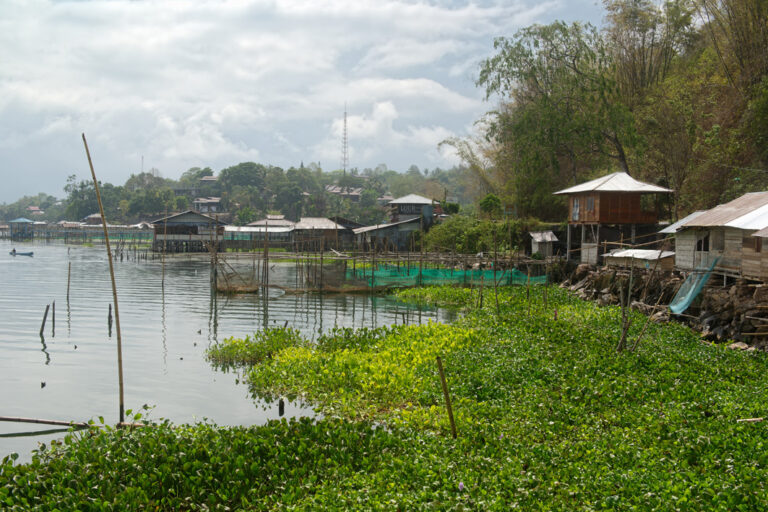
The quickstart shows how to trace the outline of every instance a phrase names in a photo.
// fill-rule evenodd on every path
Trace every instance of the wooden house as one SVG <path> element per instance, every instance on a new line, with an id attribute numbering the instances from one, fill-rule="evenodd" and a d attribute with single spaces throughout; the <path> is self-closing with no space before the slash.
<path id="1" fill-rule="evenodd" d="M 294 242 L 298 250 L 326 250 L 332 248 L 338 249 L 343 247 L 344 241 L 349 239 L 350 235 L 350 231 L 343 226 L 327 218 L 315 217 L 303 217 L 295 224 L 293 234 Z"/>
<path id="2" fill-rule="evenodd" d="M 673 191 L 669 189 L 636 180 L 624 172 L 618 172 L 556 192 L 555 195 L 565 195 L 568 201 L 567 259 L 577 248 L 580 252 L 580 262 L 598 264 L 598 255 L 607 251 L 607 242 L 616 242 L 622 239 L 634 243 L 639 231 L 655 233 L 658 219 L 653 198 L 654 194 L 667 194 Z M 574 230 L 580 241 L 574 241 Z"/>
<path id="3" fill-rule="evenodd" d="M 714 270 L 718 273 L 728 276 L 735 276 L 763 280 L 768 276 L 763 270 L 762 236 L 754 236 L 768 226 L 768 192 L 755 192 L 746 194 L 734 200 L 706 211 L 680 225 L 675 232 L 675 264 L 678 269 L 687 270 L 709 266 L 715 258 L 719 258 Z"/>
<path id="4" fill-rule="evenodd" d="M 219 249 L 224 238 L 224 223 L 212 217 L 190 210 L 156 220 L 152 222 L 154 229 L 153 250 L 171 252 L 205 252 L 212 243 Z"/>
<path id="5" fill-rule="evenodd" d="M 372 249 L 379 251 L 402 251 L 415 250 L 411 245 L 412 236 L 415 231 L 420 231 L 422 219 L 419 216 L 411 219 L 398 222 L 361 227 L 354 229 L 355 241 L 358 248 L 364 251 L 368 251 Z"/>

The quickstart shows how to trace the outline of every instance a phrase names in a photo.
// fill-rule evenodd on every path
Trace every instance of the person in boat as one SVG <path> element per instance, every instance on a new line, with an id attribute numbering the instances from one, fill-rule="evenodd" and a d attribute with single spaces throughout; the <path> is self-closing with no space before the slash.
<path id="1" fill-rule="evenodd" d="M 14 247 L 13 250 L 12 249 L 11 254 L 15 255 L 16 254 L 16 250 Z"/>

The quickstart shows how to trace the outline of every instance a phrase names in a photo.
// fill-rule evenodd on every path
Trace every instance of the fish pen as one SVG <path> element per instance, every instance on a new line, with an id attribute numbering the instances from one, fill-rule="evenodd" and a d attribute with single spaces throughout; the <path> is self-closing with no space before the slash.
<path id="1" fill-rule="evenodd" d="M 439 253 L 387 252 L 352 252 L 324 251 L 322 241 L 304 241 L 291 252 L 282 251 L 271 253 L 267 245 L 250 253 L 219 253 L 216 290 L 222 293 L 266 293 L 266 289 L 278 289 L 288 293 L 369 293 L 382 292 L 390 289 L 433 285 L 486 286 L 540 285 L 548 282 L 548 262 L 521 257 L 501 259 L 479 255 L 468 255 Z M 277 264 L 290 271 L 279 279 L 271 278 L 269 273 L 274 273 Z"/>

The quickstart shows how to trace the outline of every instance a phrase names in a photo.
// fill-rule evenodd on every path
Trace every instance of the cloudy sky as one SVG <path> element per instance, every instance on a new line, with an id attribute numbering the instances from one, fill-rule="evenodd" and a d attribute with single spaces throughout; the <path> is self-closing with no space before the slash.
<path id="1" fill-rule="evenodd" d="M 436 147 L 442 139 L 469 134 L 474 121 L 493 106 L 474 85 L 480 61 L 491 54 L 493 39 L 534 23 L 548 23 L 557 19 L 590 21 L 598 25 L 602 17 L 599 0 L 476 0 L 472 2 L 449 0 L 0 0 L 0 167 L 3 176 L 0 202 L 12 202 L 22 196 L 46 192 L 61 198 L 67 176 L 90 177 L 80 135 L 86 133 L 99 180 L 121 184 L 134 172 L 156 168 L 163 177 L 177 178 L 190 167 L 210 167 L 216 171 L 245 160 L 285 167 L 318 161 L 325 171 L 340 168 L 344 108 L 348 113 L 349 166 L 362 169 L 384 163 L 391 169 L 449 167 L 456 163 L 455 156 Z"/>

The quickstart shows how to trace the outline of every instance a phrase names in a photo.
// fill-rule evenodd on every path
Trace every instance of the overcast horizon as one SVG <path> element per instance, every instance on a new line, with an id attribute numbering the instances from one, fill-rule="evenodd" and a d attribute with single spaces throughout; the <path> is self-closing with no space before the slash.
<path id="1" fill-rule="evenodd" d="M 416 164 L 420 168 L 448 168 L 460 162 L 449 148 L 438 149 L 438 143 L 449 137 L 471 135 L 474 122 L 494 106 L 474 84 L 480 61 L 492 54 L 494 37 L 511 35 L 524 26 L 561 20 L 600 23 L 603 9 L 597 0 L 492 2 L 357 0 L 290 1 L 244 0 L 135 1 L 127 0 L 4 0 L 0 6 L 0 40 L 5 51 L 0 79 L 0 158 L 6 183 L 0 194 L 0 204 L 42 192 L 63 198 L 67 176 L 76 174 L 79 181 L 90 177 L 81 137 L 85 132 L 99 180 L 120 186 L 131 174 L 156 168 L 161 176 L 176 179 L 190 167 L 211 167 L 215 172 L 247 160 L 286 168 L 317 162 L 326 172 L 340 168 L 344 109 L 346 104 L 350 168 L 375 168 L 379 163 L 401 172 Z"/>

